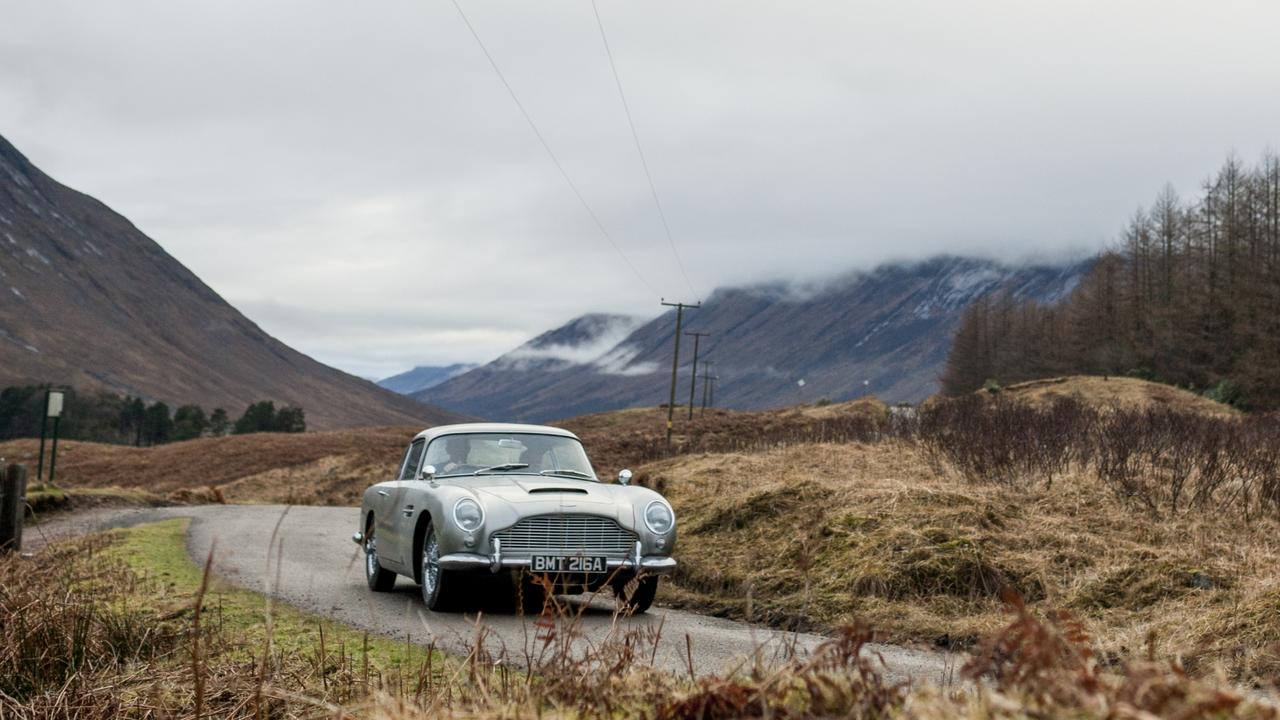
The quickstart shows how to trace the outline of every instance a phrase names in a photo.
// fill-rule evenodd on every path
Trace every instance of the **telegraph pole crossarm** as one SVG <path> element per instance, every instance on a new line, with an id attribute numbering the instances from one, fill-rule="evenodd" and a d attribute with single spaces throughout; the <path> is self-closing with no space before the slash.
<path id="1" fill-rule="evenodd" d="M 692 422 L 697 376 L 697 369 L 699 350 L 699 342 L 701 337 L 706 337 L 711 334 L 707 332 L 686 332 L 685 335 L 694 337 L 695 342 L 693 359 L 691 367 L 691 383 L 688 408 L 688 420 Z"/>
<path id="2" fill-rule="evenodd" d="M 679 350 L 680 338 L 682 331 L 683 313 L 685 309 L 696 309 L 701 307 L 701 302 L 694 304 L 683 303 L 679 302 L 673 303 L 666 302 L 665 299 L 661 299 L 661 305 L 676 308 L 676 323 L 674 348 L 666 432 L 666 449 L 670 453 L 673 425 L 676 386 L 678 377 Z"/>

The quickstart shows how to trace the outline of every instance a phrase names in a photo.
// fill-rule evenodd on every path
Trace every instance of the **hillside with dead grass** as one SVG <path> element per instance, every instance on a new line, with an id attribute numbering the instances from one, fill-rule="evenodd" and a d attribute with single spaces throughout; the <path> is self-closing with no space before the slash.
<path id="1" fill-rule="evenodd" d="M 60 442 L 56 480 L 61 489 L 116 488 L 142 491 L 177 502 L 208 501 L 344 505 L 358 504 L 365 487 L 393 477 L 408 442 L 422 429 L 408 425 L 297 434 L 271 433 L 205 438 L 145 448 L 75 441 Z M 769 446 L 783 438 L 817 438 L 841 418 L 861 425 L 879 423 L 888 415 L 885 406 L 874 399 L 754 413 L 711 409 L 690 421 L 682 414 L 677 419 L 674 445 L 677 452 L 739 450 Z M 577 433 L 588 449 L 598 473 L 607 480 L 624 468 L 634 468 L 665 455 L 666 408 L 643 408 L 581 417 L 554 423 Z M 0 443 L 0 459 L 36 466 L 39 443 L 32 439 Z"/>
<path id="2" fill-rule="evenodd" d="M 1192 413 L 1222 416 L 1232 416 L 1240 414 L 1235 408 L 1178 387 L 1131 377 L 1115 376 L 1067 376 L 1028 381 L 1005 386 L 1000 392 L 1003 396 L 1041 406 L 1066 398 L 1073 398 L 1097 407 L 1117 407 L 1133 409 L 1153 408 Z"/>
<path id="3" fill-rule="evenodd" d="M 1280 680 L 1280 525 L 1273 516 L 1244 523 L 1237 517 L 1201 512 L 1156 517 L 1139 511 L 1088 474 L 1071 472 L 1051 483 L 1013 490 L 1008 485 L 973 482 L 914 445 L 897 441 L 877 444 L 811 444 L 762 452 L 683 457 L 650 465 L 640 480 L 667 493 L 680 518 L 680 570 L 662 597 L 670 603 L 785 627 L 826 630 L 863 618 L 890 640 L 966 647 L 1004 623 L 1002 592 L 1011 587 L 1034 609 L 1065 608 L 1081 619 L 1113 662 L 1152 650 L 1185 658 L 1190 666 L 1205 673 L 1219 663 L 1237 677 L 1262 682 Z"/>
<path id="4" fill-rule="evenodd" d="M 679 572 L 661 600 L 784 627 L 831 629 L 866 617 L 890 640 L 964 646 L 1001 623 L 1003 590 L 1011 587 L 1034 608 L 1067 608 L 1081 617 L 1115 659 L 1154 643 L 1163 651 L 1182 655 L 1199 671 L 1221 663 L 1240 678 L 1276 677 L 1280 667 L 1280 593 L 1274 573 L 1280 545 L 1280 492 L 1272 461 L 1280 452 L 1280 434 L 1271 418 L 1173 409 L 1160 404 L 1138 409 L 1081 402 L 1072 395 L 1026 403 L 1003 393 L 994 399 L 976 397 L 931 405 L 914 414 L 893 413 L 875 400 L 756 413 L 713 411 L 677 426 L 674 457 L 663 458 L 665 409 L 651 408 L 575 418 L 562 423 L 582 436 L 603 476 L 630 465 L 641 482 L 668 494 L 680 517 Z M 60 476 L 70 485 L 135 487 L 181 500 L 354 504 L 367 484 L 389 477 L 415 428 L 380 428 L 357 431 L 220 438 L 141 449 L 67 443 L 60 458 Z M 11 458 L 34 454 L 34 442 L 0 445 Z"/>
<path id="5" fill-rule="evenodd" d="M 219 499 L 234 502 L 272 502 L 306 504 L 354 504 L 367 485 L 390 478 L 409 440 L 420 429 L 411 427 L 381 427 L 297 434 L 273 433 L 207 438 L 144 448 L 64 440 L 59 445 L 56 480 L 59 486 L 71 488 L 123 488 L 138 489 L 177 500 Z M 0 443 L 0 457 L 35 468 L 39 443 L 33 439 Z"/>

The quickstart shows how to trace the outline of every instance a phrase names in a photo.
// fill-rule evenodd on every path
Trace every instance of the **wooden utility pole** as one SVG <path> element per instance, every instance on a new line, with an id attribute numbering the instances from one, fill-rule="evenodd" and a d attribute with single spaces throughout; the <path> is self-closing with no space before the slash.
<path id="1" fill-rule="evenodd" d="M 701 413 L 704 414 L 708 404 L 708 400 L 710 384 L 710 367 L 713 363 L 710 361 L 704 361 L 703 366 L 703 373 L 702 377 L 703 383 L 703 393 L 702 398 Z"/>
<path id="2" fill-rule="evenodd" d="M 683 311 L 687 308 L 696 309 L 701 307 L 701 302 L 695 304 L 675 303 L 669 303 L 661 298 L 661 306 L 675 307 L 677 312 L 673 360 L 666 432 L 666 450 L 670 452 L 673 427 L 673 421 L 675 402 L 675 396 L 678 373 L 679 349 L 682 326 Z"/>
<path id="3" fill-rule="evenodd" d="M 692 421 L 697 375 L 697 367 L 699 351 L 699 342 L 701 337 L 709 336 L 710 333 L 704 332 L 688 332 L 684 335 L 693 336 L 695 340 L 694 353 L 691 368 L 691 383 L 688 410 L 688 420 Z"/>
<path id="4" fill-rule="evenodd" d="M 27 467 L 20 465 L 8 465 L 0 476 L 0 553 L 16 552 L 21 550 L 23 522 L 26 503 L 25 494 L 27 475 Z"/>
<path id="5" fill-rule="evenodd" d="M 719 380 L 718 376 L 713 376 L 709 379 L 710 387 L 709 393 L 710 397 L 710 401 L 709 402 L 710 406 L 714 407 L 714 397 L 715 383 Z"/>

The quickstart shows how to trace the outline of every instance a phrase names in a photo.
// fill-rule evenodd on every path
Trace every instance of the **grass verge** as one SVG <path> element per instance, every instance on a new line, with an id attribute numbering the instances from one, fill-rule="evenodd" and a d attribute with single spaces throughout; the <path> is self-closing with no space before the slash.
<path id="1" fill-rule="evenodd" d="M 29 516 L 37 520 L 41 520 L 54 513 L 72 510 L 100 507 L 157 507 L 174 504 L 174 502 L 140 488 L 92 487 L 63 488 L 45 484 L 38 484 L 28 488 L 26 492 L 26 500 L 29 507 Z"/>
<path id="2" fill-rule="evenodd" d="M 354 653 L 361 670 L 367 665 L 373 681 L 381 685 L 403 683 L 405 674 L 422 664 L 428 651 L 417 646 L 362 632 L 286 605 L 271 602 L 261 594 L 233 587 L 211 578 L 203 599 L 204 621 L 236 637 L 237 643 L 226 647 L 231 659 L 247 660 L 268 644 L 278 653 L 287 655 L 304 654 L 319 648 L 322 634 L 326 646 L 334 648 L 339 656 L 347 657 Z M 194 610 L 191 600 L 201 591 L 205 572 L 191 561 L 186 549 L 188 519 L 175 519 L 112 532 L 112 542 L 102 550 L 102 558 L 120 563 L 142 581 L 139 586 L 150 590 L 150 597 L 134 597 L 135 601 L 169 608 L 168 616 L 187 619 Z M 435 661 L 440 663 L 444 657 L 436 653 Z"/>

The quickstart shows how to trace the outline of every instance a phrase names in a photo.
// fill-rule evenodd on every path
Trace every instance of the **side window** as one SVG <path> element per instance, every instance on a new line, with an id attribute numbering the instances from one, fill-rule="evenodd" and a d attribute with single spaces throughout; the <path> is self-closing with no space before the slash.
<path id="1" fill-rule="evenodd" d="M 417 439 L 411 445 L 407 453 L 404 465 L 402 466 L 400 480 L 409 480 L 415 477 L 422 455 L 425 442 L 423 439 Z"/>

